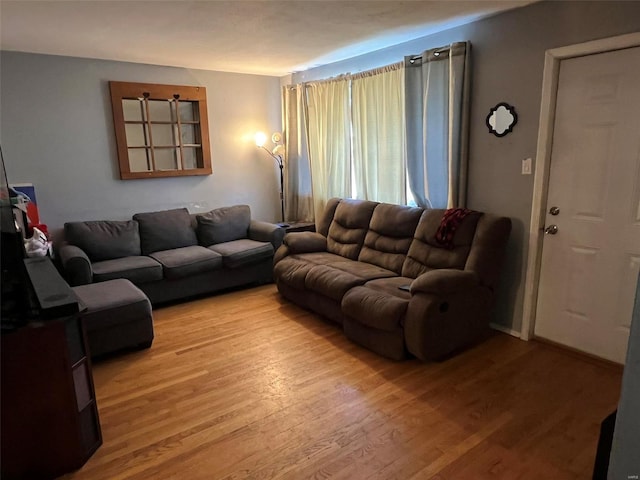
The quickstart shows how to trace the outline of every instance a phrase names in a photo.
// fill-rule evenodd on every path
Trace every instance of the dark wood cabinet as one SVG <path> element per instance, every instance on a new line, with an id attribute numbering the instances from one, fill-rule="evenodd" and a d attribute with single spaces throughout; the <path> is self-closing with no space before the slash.
<path id="1" fill-rule="evenodd" d="M 11 332 L 3 332 L 1 339 L 1 479 L 52 478 L 81 467 L 102 443 L 102 439 L 91 369 L 91 364 L 87 351 L 84 327 L 78 313 L 42 320 L 33 320 Z M 49 299 L 56 299 L 57 304 L 54 311 L 61 312 L 73 307 L 62 307 L 61 295 L 68 295 L 66 282 L 58 292 L 48 284 L 46 294 Z M 71 301 L 76 301 L 71 292 Z M 43 315 L 48 316 L 45 307 Z"/>

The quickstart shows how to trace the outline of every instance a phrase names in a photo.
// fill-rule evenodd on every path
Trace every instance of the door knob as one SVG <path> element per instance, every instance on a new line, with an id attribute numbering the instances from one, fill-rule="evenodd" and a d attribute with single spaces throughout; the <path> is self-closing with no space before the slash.
<path id="1" fill-rule="evenodd" d="M 556 216 L 560 213 L 560 209 L 558 207 L 554 206 L 550 208 L 549 213 L 552 215 Z"/>
<path id="2" fill-rule="evenodd" d="M 554 235 L 558 232 L 558 226 L 554 224 L 552 224 L 545 228 L 544 231 L 545 234 Z"/>

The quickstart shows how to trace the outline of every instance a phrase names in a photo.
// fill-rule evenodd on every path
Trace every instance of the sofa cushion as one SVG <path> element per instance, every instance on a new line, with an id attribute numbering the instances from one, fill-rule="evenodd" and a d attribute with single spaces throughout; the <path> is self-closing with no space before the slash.
<path id="1" fill-rule="evenodd" d="M 345 295 L 341 304 L 343 313 L 352 319 L 365 326 L 379 330 L 394 331 L 402 326 L 409 302 L 409 298 L 403 298 L 387 291 L 370 288 L 366 285 L 356 287 L 348 291 Z"/>
<path id="2" fill-rule="evenodd" d="M 279 284 L 283 283 L 301 290 L 305 290 L 305 283 L 306 277 L 309 272 L 316 264 L 294 257 L 286 257 L 274 266 L 274 277 Z"/>
<path id="3" fill-rule="evenodd" d="M 295 258 L 314 264 L 318 264 L 327 265 L 339 262 L 344 262 L 345 258 L 341 256 L 334 254 L 326 252 L 311 252 L 313 253 L 294 254 L 289 257 Z"/>
<path id="4" fill-rule="evenodd" d="M 487 286 L 495 291 L 498 286 L 503 261 L 504 253 L 511 229 L 511 219 L 490 214 L 483 214 L 479 220 L 476 229 L 473 242 L 465 266 L 465 270 L 476 272 L 480 279 L 480 283 Z"/>
<path id="5" fill-rule="evenodd" d="M 358 258 L 359 261 L 370 263 L 392 271 L 399 275 L 401 273 L 406 254 L 412 242 L 416 227 L 424 209 L 398 205 L 380 204 L 374 210 L 361 252 Z"/>
<path id="6" fill-rule="evenodd" d="M 100 282 L 122 278 L 137 284 L 161 280 L 163 277 L 162 267 L 158 262 L 151 258 L 146 256 L 131 256 L 115 259 L 92 263 L 93 275 L 93 280 Z"/>
<path id="7" fill-rule="evenodd" d="M 197 245 L 154 252 L 150 256 L 159 262 L 162 266 L 166 278 L 173 279 L 181 278 L 213 270 L 222 268 L 222 258 L 220 254 Z"/>
<path id="8" fill-rule="evenodd" d="M 390 295 L 399 298 L 409 300 L 411 296 L 410 291 L 404 287 L 410 287 L 414 279 L 406 277 L 397 276 L 393 277 L 376 279 L 369 281 L 364 286 L 375 291 L 385 292 Z"/>
<path id="9" fill-rule="evenodd" d="M 64 224 L 65 240 L 69 243 L 78 247 L 84 251 L 92 262 L 114 259 L 129 256 L 137 256 L 141 254 L 140 240 L 138 223 L 132 219 L 128 221 L 99 221 L 69 222 Z"/>
<path id="10" fill-rule="evenodd" d="M 453 239 L 453 249 L 446 249 L 434 239 L 445 211 L 441 209 L 424 210 L 417 227 L 415 234 L 402 269 L 402 275 L 406 277 L 415 278 L 424 273 L 433 269 L 445 268 L 464 269 L 474 236 L 481 213 L 475 212 L 464 218 L 459 226 Z"/>
<path id="11" fill-rule="evenodd" d="M 305 279 L 305 289 L 321 294 L 338 302 L 340 302 L 347 291 L 355 286 L 362 285 L 367 281 L 366 279 L 348 272 L 336 269 L 331 266 L 323 265 L 316 265 L 307 272 Z"/>
<path id="12" fill-rule="evenodd" d="M 328 232 L 335 213 L 336 208 L 343 200 L 339 198 L 330 198 L 327 202 L 323 210 L 320 214 L 316 219 L 316 232 L 317 232 L 324 236 L 328 236 Z"/>
<path id="13" fill-rule="evenodd" d="M 191 222 L 191 218 L 186 208 L 155 212 L 137 213 L 133 217 L 139 224 L 142 254 L 148 255 L 154 252 L 167 250 L 184 247 L 193 246 L 198 244 L 197 238 Z"/>
<path id="14" fill-rule="evenodd" d="M 197 215 L 198 228 L 197 229 L 198 238 L 200 245 L 207 247 L 214 244 L 229 242 L 235 240 L 247 238 L 251 219 L 250 207 L 247 205 L 238 205 L 234 206 L 219 208 L 202 215 Z"/>
<path id="15" fill-rule="evenodd" d="M 357 200 L 342 200 L 336 207 L 334 216 L 329 228 L 327 238 L 327 251 L 353 260 L 357 259 L 364 241 L 374 209 L 378 205 L 376 202 Z"/>
<path id="16" fill-rule="evenodd" d="M 324 236 L 316 232 L 293 232 L 286 234 L 283 240 L 283 243 L 288 246 L 290 253 L 326 252 L 327 247 L 327 238 Z"/>
<path id="17" fill-rule="evenodd" d="M 269 242 L 262 242 L 246 239 L 241 239 L 213 245 L 208 248 L 221 255 L 224 266 L 230 268 L 236 268 L 259 262 L 263 260 L 272 258 L 274 253 L 273 245 Z"/>
<path id="18" fill-rule="evenodd" d="M 396 276 L 394 272 L 385 269 L 368 263 L 343 259 L 341 262 L 332 262 L 329 266 L 336 269 L 355 275 L 368 281 L 377 278 L 384 278 Z"/>

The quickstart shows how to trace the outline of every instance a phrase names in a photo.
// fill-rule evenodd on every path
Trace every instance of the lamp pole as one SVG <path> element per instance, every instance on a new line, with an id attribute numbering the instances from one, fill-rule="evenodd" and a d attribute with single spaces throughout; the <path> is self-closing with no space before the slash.
<path id="1" fill-rule="evenodd" d="M 285 223 L 284 204 L 283 178 L 283 162 L 281 158 L 278 163 L 278 164 L 280 171 L 280 193 L 281 209 L 282 223 Z"/>
<path id="2" fill-rule="evenodd" d="M 284 204 L 284 192 L 283 187 L 284 179 L 283 172 L 284 164 L 283 159 L 280 155 L 276 155 L 268 149 L 262 145 L 260 145 L 260 148 L 264 149 L 270 156 L 274 158 L 279 168 L 280 172 L 280 193 L 281 209 L 281 213 L 282 223 L 285 223 Z"/>

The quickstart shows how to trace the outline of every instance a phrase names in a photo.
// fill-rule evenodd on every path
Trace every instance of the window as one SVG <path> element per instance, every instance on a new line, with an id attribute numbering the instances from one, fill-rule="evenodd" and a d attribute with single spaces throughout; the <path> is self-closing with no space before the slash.
<path id="1" fill-rule="evenodd" d="M 196 175 L 207 175 L 212 174 L 206 100 L 206 91 L 205 87 L 162 85 L 111 81 L 110 85 L 111 97 L 121 179 L 128 179 Z"/>

